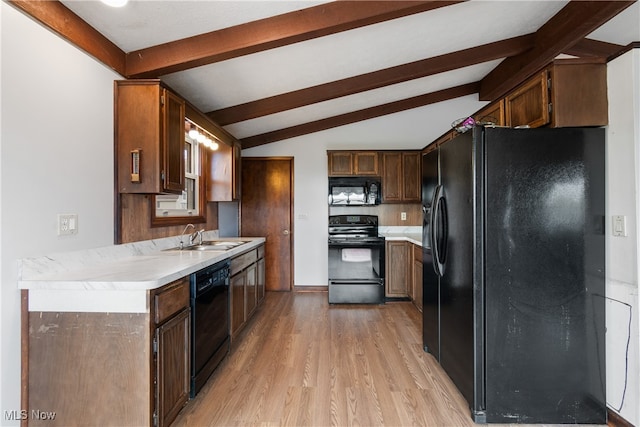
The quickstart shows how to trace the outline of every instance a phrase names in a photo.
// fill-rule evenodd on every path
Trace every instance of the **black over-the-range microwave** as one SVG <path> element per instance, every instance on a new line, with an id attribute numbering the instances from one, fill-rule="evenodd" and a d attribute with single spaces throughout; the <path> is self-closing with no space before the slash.
<path id="1" fill-rule="evenodd" d="M 329 177 L 329 188 L 328 203 L 332 206 L 352 206 L 375 205 L 380 204 L 381 196 L 381 190 L 380 179 L 377 177 Z"/>

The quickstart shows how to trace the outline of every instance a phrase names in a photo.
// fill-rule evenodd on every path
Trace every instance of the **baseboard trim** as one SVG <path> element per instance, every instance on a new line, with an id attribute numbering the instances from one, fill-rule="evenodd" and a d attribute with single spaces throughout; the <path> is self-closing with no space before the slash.
<path id="1" fill-rule="evenodd" d="M 607 425 L 611 427 L 635 427 L 620 415 L 609 408 L 607 408 L 607 414 L 608 418 Z"/>
<path id="2" fill-rule="evenodd" d="M 328 292 L 328 286 L 294 286 L 294 292 Z"/>

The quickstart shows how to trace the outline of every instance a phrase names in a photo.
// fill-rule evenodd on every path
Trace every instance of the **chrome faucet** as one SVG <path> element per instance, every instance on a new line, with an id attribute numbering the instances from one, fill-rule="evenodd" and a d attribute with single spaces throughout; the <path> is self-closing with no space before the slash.
<path id="1" fill-rule="evenodd" d="M 195 240 L 198 239 L 198 244 L 201 245 L 203 244 L 203 232 L 206 230 L 202 229 L 200 230 L 195 232 L 190 235 L 189 242 L 192 246 L 193 245 Z"/>
<path id="2" fill-rule="evenodd" d="M 186 225 L 181 235 L 180 240 L 180 247 L 181 251 L 184 247 L 184 244 L 183 239 L 184 235 L 189 228 L 190 227 L 194 229 L 195 229 L 195 226 L 192 224 L 190 223 Z M 192 237 L 190 237 L 190 244 L 192 244 Z"/>

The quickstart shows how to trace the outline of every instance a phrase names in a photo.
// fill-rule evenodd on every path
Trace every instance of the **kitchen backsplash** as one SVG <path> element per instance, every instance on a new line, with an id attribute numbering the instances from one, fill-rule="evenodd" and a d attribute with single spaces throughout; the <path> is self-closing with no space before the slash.
<path id="1" fill-rule="evenodd" d="M 329 215 L 347 215 L 352 214 L 373 215 L 377 215 L 379 219 L 379 226 L 399 226 L 403 227 L 422 226 L 422 209 L 421 204 L 412 203 L 414 204 L 384 204 L 368 207 L 364 206 L 352 207 L 341 207 L 329 206 Z M 402 220 L 402 212 L 406 213 L 406 220 Z"/>

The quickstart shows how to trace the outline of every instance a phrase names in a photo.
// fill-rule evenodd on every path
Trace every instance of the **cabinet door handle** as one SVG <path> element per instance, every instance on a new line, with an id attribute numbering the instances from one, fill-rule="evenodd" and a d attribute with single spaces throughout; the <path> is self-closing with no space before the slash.
<path id="1" fill-rule="evenodd" d="M 283 233 L 285 235 L 289 235 L 290 234 L 289 230 L 284 230 Z"/>

